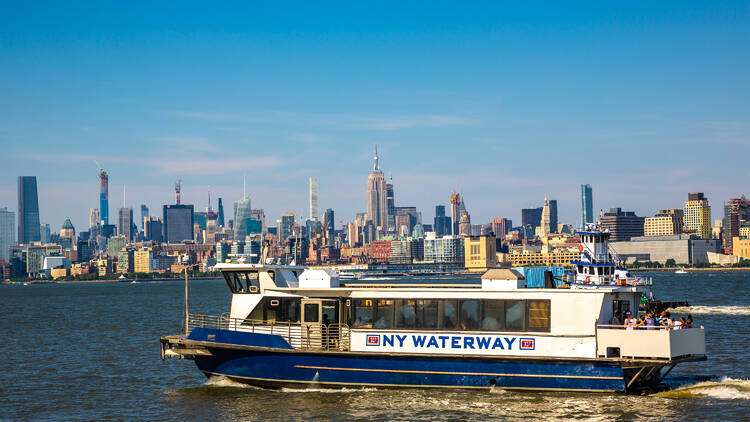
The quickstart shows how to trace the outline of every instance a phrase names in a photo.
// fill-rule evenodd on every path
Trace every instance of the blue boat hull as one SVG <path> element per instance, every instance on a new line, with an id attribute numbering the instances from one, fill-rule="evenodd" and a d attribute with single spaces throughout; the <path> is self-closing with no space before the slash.
<path id="1" fill-rule="evenodd" d="M 267 387 L 295 386 L 300 387 L 318 386 L 336 388 L 366 386 L 382 388 L 462 388 L 487 389 L 494 386 L 505 389 L 623 392 L 627 389 L 621 363 L 601 360 L 573 360 L 494 357 L 412 355 L 346 352 L 318 352 L 294 350 L 278 336 L 205 329 L 195 329 L 190 338 L 201 342 L 212 354 L 205 356 L 196 356 L 195 361 L 199 369 L 207 375 L 221 375 L 240 382 Z M 204 342 L 209 339 L 219 344 L 213 347 Z M 240 348 L 226 347 L 227 344 L 246 346 Z"/>

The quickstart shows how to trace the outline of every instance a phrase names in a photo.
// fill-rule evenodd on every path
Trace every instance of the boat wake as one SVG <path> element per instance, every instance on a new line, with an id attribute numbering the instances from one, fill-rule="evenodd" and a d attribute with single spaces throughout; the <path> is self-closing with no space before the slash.
<path id="1" fill-rule="evenodd" d="M 212 376 L 206 380 L 203 385 L 207 387 L 218 387 L 241 388 L 250 388 L 257 389 L 258 387 L 238 382 L 223 376 Z"/>
<path id="2" fill-rule="evenodd" d="M 706 381 L 655 394 L 654 396 L 672 398 L 682 398 L 705 397 L 727 400 L 750 400 L 750 379 L 735 379 L 726 377 L 719 381 Z"/>
<path id="3" fill-rule="evenodd" d="M 284 387 L 279 391 L 290 393 L 308 393 L 312 392 L 317 393 L 356 393 L 376 391 L 378 390 L 375 388 L 369 388 L 365 387 L 361 388 L 343 388 L 339 389 L 333 388 L 292 388 Z"/>
<path id="4" fill-rule="evenodd" d="M 695 306 L 691 306 L 671 308 L 671 312 L 690 314 L 714 314 L 737 315 L 750 315 L 750 306 L 720 306 L 699 305 Z"/>

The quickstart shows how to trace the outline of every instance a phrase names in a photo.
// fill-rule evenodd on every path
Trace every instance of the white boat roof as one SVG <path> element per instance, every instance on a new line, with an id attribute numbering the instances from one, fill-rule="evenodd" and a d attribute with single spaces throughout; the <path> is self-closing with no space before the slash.
<path id="1" fill-rule="evenodd" d="M 263 264 L 241 263 L 217 263 L 213 268 L 220 270 L 258 270 L 262 269 L 277 270 L 304 270 L 309 267 L 303 266 L 288 265 L 274 264 Z"/>

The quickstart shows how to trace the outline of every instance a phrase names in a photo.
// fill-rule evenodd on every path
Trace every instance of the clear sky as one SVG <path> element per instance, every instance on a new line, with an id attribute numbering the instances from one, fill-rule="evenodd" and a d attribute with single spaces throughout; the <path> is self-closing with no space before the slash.
<path id="1" fill-rule="evenodd" d="M 427 223 L 432 219 L 435 204 L 446 204 L 453 188 L 463 193 L 474 224 L 502 215 L 519 223 L 521 207 L 540 206 L 545 194 L 558 200 L 561 221 L 575 223 L 580 220 L 580 183 L 593 185 L 595 210 L 619 206 L 647 216 L 662 208 L 682 207 L 689 191 L 705 191 L 713 207 L 713 218 L 721 218 L 723 200 L 750 191 L 750 2 L 594 2 L 551 5 L 546 2 L 477 3 L 433 2 L 362 2 L 238 3 L 100 2 L 4 2 L 0 7 L 0 205 L 17 208 L 17 175 L 38 176 L 41 219 L 57 231 L 69 216 L 78 230 L 88 229 L 88 209 L 98 205 L 97 159 L 110 174 L 110 216 L 122 205 L 122 186 L 126 185 L 126 204 L 137 209 L 144 202 L 159 216 L 162 204 L 174 201 L 173 183 L 182 178 L 184 201 L 204 210 L 209 184 L 214 198 L 223 196 L 227 212 L 241 195 L 244 174 L 253 206 L 263 208 L 271 222 L 286 210 L 307 216 L 307 177 L 318 177 L 320 209 L 334 208 L 337 222 L 365 209 L 366 179 L 372 165 L 372 148 L 377 142 L 384 171 L 392 173 L 397 206 L 419 206 Z"/>

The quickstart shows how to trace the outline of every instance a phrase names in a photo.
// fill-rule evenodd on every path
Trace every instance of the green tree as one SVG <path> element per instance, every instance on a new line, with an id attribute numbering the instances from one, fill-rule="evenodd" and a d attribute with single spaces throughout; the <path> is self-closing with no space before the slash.
<path id="1" fill-rule="evenodd" d="M 675 267 L 676 265 L 676 261 L 672 258 L 670 258 L 665 261 L 665 266 L 668 267 Z"/>

